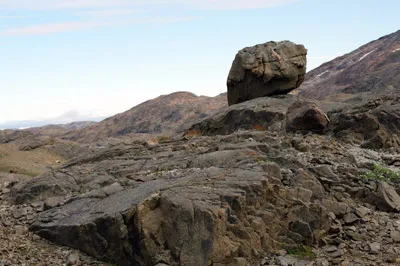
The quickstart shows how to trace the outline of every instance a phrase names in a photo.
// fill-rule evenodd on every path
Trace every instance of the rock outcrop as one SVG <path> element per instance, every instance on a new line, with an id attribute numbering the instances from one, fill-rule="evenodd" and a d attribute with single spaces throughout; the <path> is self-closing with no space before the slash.
<path id="1" fill-rule="evenodd" d="M 255 129 L 262 131 L 278 132 L 282 133 L 286 130 L 290 132 L 304 132 L 325 133 L 343 141 L 371 149 L 391 148 L 400 149 L 400 97 L 393 95 L 385 95 L 377 96 L 368 94 L 355 101 L 343 102 L 341 104 L 315 101 L 311 102 L 299 96 L 289 95 L 259 98 L 225 108 L 219 112 L 193 125 L 189 131 L 195 131 L 202 135 L 226 135 L 239 130 Z"/>
<path id="2" fill-rule="evenodd" d="M 229 74 L 227 83 L 228 91 L 228 104 L 231 105 L 262 97 L 282 94 L 286 94 L 300 86 L 304 79 L 306 68 L 306 57 L 307 51 L 303 45 L 297 45 L 287 40 L 282 42 L 269 42 L 240 50 L 234 60 Z"/>
<path id="3" fill-rule="evenodd" d="M 392 185 L 385 184 L 385 195 L 379 186 L 379 180 L 362 180 L 358 175 L 358 170 L 374 163 L 384 164 L 390 154 L 369 151 L 346 144 L 342 144 L 322 135 L 295 136 L 264 131 L 250 130 L 224 136 L 183 138 L 178 140 L 148 146 L 147 143 L 133 142 L 120 145 L 75 159 L 59 170 L 32 180 L 18 184 L 11 188 L 12 196 L 20 203 L 47 206 L 48 210 L 42 209 L 29 228 L 37 234 L 56 243 L 76 248 L 99 259 L 122 265 L 265 265 L 260 261 L 287 260 L 292 258 L 283 256 L 278 258 L 269 257 L 278 250 L 296 250 L 300 247 L 320 247 L 311 252 L 329 263 L 336 263 L 338 257 L 343 261 L 354 261 L 354 252 L 361 252 L 364 257 L 363 265 L 368 265 L 368 250 L 353 244 L 354 239 L 362 238 L 373 246 L 375 242 L 389 243 L 391 236 L 381 236 L 374 233 L 363 237 L 359 232 L 371 227 L 378 232 L 387 232 L 378 228 L 373 207 L 361 207 L 364 203 L 368 205 L 372 197 L 380 197 L 382 206 L 395 206 L 384 210 L 396 213 L 398 197 Z M 393 220 L 400 219 L 399 214 L 390 214 Z M 362 224 L 356 222 L 371 214 Z M 301 151 L 296 149 L 303 146 L 310 147 Z M 372 263 L 383 262 L 373 257 Z"/>
<path id="4" fill-rule="evenodd" d="M 306 132 L 323 133 L 328 129 L 329 119 L 325 113 L 318 107 L 316 103 L 308 101 L 298 101 L 290 106 L 287 111 L 286 118 L 286 130 L 293 132 Z"/>
<path id="5" fill-rule="evenodd" d="M 198 132 L 202 135 L 207 135 L 211 136 L 216 135 L 225 135 L 230 134 L 238 130 L 246 130 L 253 129 L 261 131 L 280 132 L 285 128 L 285 119 L 288 108 L 297 100 L 293 95 L 284 95 L 280 96 L 259 98 L 227 107 L 221 110 L 216 114 L 209 117 L 200 122 L 193 125 L 187 132 Z"/>
<path id="6" fill-rule="evenodd" d="M 333 133 L 336 138 L 355 144 L 360 145 L 365 148 L 375 149 L 388 148 L 393 148 L 398 149 L 400 146 L 400 97 L 396 95 L 365 95 L 354 103 L 350 101 L 347 105 L 328 111 L 327 114 L 330 120 L 329 131 Z"/>

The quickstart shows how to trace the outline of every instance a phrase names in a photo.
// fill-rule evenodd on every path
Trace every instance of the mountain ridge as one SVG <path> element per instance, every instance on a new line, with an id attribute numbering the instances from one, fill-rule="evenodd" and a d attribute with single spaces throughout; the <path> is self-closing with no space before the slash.
<path id="1" fill-rule="evenodd" d="M 174 135 L 183 131 L 190 126 L 192 122 L 205 117 L 216 110 L 227 105 L 226 92 L 213 97 L 205 96 L 198 96 L 193 93 L 180 91 L 166 95 L 162 95 L 156 98 L 148 100 L 124 112 L 117 114 L 102 121 L 82 129 L 69 132 L 61 136 L 62 138 L 77 141 L 90 142 L 108 138 L 122 136 L 130 134 L 153 134 Z"/>
<path id="2" fill-rule="evenodd" d="M 301 95 L 306 98 L 322 100 L 341 100 L 353 97 L 356 93 L 371 92 L 379 92 L 381 90 L 393 89 L 398 89 L 400 84 L 400 76 L 393 73 L 400 73 L 400 29 L 396 32 L 389 34 L 363 45 L 351 52 L 338 57 L 308 72 L 302 85 L 292 93 Z"/>

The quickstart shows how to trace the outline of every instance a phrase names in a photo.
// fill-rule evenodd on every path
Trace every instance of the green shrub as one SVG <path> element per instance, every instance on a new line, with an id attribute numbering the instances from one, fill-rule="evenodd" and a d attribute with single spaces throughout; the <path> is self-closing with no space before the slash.
<path id="1" fill-rule="evenodd" d="M 299 245 L 296 247 L 287 249 L 289 255 L 291 255 L 297 257 L 301 259 L 308 260 L 313 260 L 316 258 L 316 254 L 312 251 L 312 247 L 309 246 Z"/>
<path id="2" fill-rule="evenodd" d="M 376 164 L 372 165 L 372 170 L 366 172 L 360 173 L 361 178 L 371 180 L 393 181 L 400 181 L 400 172 L 396 172 L 392 170 Z"/>

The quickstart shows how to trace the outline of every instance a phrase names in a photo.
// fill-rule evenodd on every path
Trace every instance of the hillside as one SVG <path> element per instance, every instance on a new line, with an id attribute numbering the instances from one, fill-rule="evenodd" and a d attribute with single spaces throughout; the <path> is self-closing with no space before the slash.
<path id="1" fill-rule="evenodd" d="M 332 101 L 350 98 L 355 94 L 365 92 L 369 92 L 378 93 L 383 90 L 391 90 L 400 88 L 400 51 L 400 30 L 362 46 L 356 50 L 330 61 L 307 73 L 305 81 L 295 93 L 299 94 L 307 98 Z"/>
<path id="2" fill-rule="evenodd" d="M 189 127 L 193 121 L 206 117 L 214 111 L 227 105 L 226 94 L 222 94 L 215 97 L 200 96 L 187 92 L 176 92 L 171 94 L 161 96 L 138 105 L 127 111 L 108 118 L 103 121 L 84 128 L 80 130 L 72 131 L 62 136 L 64 139 L 90 142 L 112 137 L 116 137 L 126 135 L 131 133 L 173 135 Z"/>
<path id="3" fill-rule="evenodd" d="M 70 131 L 82 129 L 86 127 L 90 126 L 96 123 L 97 122 L 89 121 L 77 121 L 79 122 L 75 122 L 64 124 L 53 124 L 40 127 L 36 127 L 25 129 L 23 130 L 26 131 L 31 132 L 37 135 L 48 136 L 59 136 L 64 134 Z"/>

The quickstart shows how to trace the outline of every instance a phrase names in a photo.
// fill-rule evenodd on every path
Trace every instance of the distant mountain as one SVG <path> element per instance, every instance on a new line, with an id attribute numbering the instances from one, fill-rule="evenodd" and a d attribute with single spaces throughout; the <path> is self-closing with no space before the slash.
<path id="1" fill-rule="evenodd" d="M 26 129 L 24 129 L 24 131 L 28 131 L 33 133 L 37 135 L 50 136 L 59 136 L 64 134 L 70 131 L 83 129 L 83 128 L 96 124 L 96 122 L 92 121 L 81 121 L 77 122 L 74 122 L 65 124 L 49 125 L 44 126 L 40 127 L 34 127 Z"/>
<path id="2" fill-rule="evenodd" d="M 97 122 L 102 120 L 106 117 L 87 117 L 83 116 L 81 117 L 77 117 L 77 119 L 70 118 L 68 119 L 64 119 L 62 114 L 62 116 L 50 119 L 40 120 L 31 120 L 15 121 L 11 121 L 4 123 L 0 124 L 0 129 L 15 129 L 13 130 L 20 129 L 35 128 L 42 127 L 50 125 L 72 125 L 76 122 L 71 122 L 74 121 L 82 121 L 91 120 L 89 121 Z"/>
<path id="3" fill-rule="evenodd" d="M 168 95 L 163 95 L 138 105 L 129 110 L 106 119 L 102 121 L 79 130 L 72 131 L 62 136 L 64 139 L 90 142 L 112 137 L 116 137 L 126 135 L 132 133 L 157 134 L 173 135 L 186 129 L 199 119 L 205 118 L 211 113 L 227 105 L 227 99 L 226 92 L 215 97 L 199 96 L 189 92 L 176 92 Z"/>
<path id="4" fill-rule="evenodd" d="M 384 90 L 388 91 L 396 89 L 400 89 L 400 30 L 396 32 L 380 38 L 362 46 L 356 50 L 330 61 L 311 71 L 306 74 L 305 82 L 293 93 L 297 93 L 307 98 L 332 101 L 340 101 L 351 97 L 355 94 L 365 92 L 371 92 L 376 93 Z"/>

